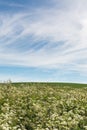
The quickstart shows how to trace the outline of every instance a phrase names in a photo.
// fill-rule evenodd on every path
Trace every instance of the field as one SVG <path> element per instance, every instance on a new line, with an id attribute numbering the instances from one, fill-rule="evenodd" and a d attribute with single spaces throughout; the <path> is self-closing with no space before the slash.
<path id="1" fill-rule="evenodd" d="M 3 83 L 5 84 L 0 84 L 0 130 L 87 130 L 87 85 L 80 84 L 56 83 L 18 83 L 14 84 L 10 83 Z"/>

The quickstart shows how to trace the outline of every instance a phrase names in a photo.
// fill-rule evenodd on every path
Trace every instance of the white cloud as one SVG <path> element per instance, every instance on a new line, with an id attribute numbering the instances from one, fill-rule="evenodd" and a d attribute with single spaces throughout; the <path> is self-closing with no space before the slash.
<path id="1" fill-rule="evenodd" d="M 55 0 L 55 8 L 50 8 L 49 10 L 46 8 L 33 10 L 32 12 L 28 12 L 16 14 L 1 14 L 0 19 L 0 64 L 4 64 L 15 65 L 40 67 L 53 68 L 66 68 L 68 71 L 69 69 L 73 70 L 81 72 L 87 72 L 87 63 L 83 63 L 85 62 L 79 64 L 80 61 L 86 61 L 87 59 L 87 8 L 86 10 L 87 1 L 85 0 L 81 1 L 81 0 L 74 1 L 76 0 L 63 0 L 59 8 L 58 3 L 59 1 Z M 35 45 L 32 47 L 24 51 L 22 45 L 20 42 L 22 38 L 25 43 L 25 47 L 28 43 L 30 45 L 34 44 Z M 34 49 L 34 46 L 37 46 L 39 47 L 39 42 L 43 42 L 43 41 L 48 43 L 46 45 L 41 48 L 39 49 L 41 50 Z M 11 48 L 8 48 L 8 44 L 9 46 Z M 26 39 L 27 37 L 27 41 L 26 43 Z M 64 66 L 69 66 L 69 68 L 68 67 Z M 20 46 L 18 45 L 21 44 Z M 11 47 L 14 46 L 13 48 Z"/>

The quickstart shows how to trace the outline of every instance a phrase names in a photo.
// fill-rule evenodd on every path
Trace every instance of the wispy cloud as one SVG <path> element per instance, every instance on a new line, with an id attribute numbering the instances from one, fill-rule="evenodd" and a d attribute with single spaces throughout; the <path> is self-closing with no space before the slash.
<path id="1" fill-rule="evenodd" d="M 31 11 L 26 10 L 25 12 L 21 12 L 17 14 L 16 12 L 12 14 L 8 13 L 7 14 L 1 13 L 0 16 L 0 64 L 16 65 L 23 66 L 48 68 L 49 69 L 63 69 L 68 71 L 69 70 L 75 70 L 76 72 L 83 73 L 87 73 L 87 20 L 87 1 L 85 0 L 76 0 L 78 1 L 72 0 L 64 0 L 61 2 L 58 0 L 53 1 L 53 2 L 55 6 L 48 9 L 46 8 L 36 8 Z M 13 4 L 10 6 L 14 6 Z M 15 4 L 15 6 L 19 6 L 17 5 Z"/>

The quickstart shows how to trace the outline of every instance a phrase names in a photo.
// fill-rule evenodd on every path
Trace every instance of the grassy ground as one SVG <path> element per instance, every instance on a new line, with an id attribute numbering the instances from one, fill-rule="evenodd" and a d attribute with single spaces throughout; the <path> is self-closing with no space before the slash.
<path id="1" fill-rule="evenodd" d="M 0 84 L 0 130 L 87 130 L 87 85 L 80 84 L 56 83 L 18 83 L 14 84 L 8 83 L 6 84 Z"/>

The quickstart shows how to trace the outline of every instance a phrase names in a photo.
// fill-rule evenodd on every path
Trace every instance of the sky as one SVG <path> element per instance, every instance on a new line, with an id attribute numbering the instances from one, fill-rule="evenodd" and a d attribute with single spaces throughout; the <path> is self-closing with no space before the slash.
<path id="1" fill-rule="evenodd" d="M 87 83 L 87 0 L 31 0 L 0 0 L 0 82 L 6 81 L 10 79 L 11 81 L 16 82 L 43 82 L 70 82 L 83 83 Z"/>

